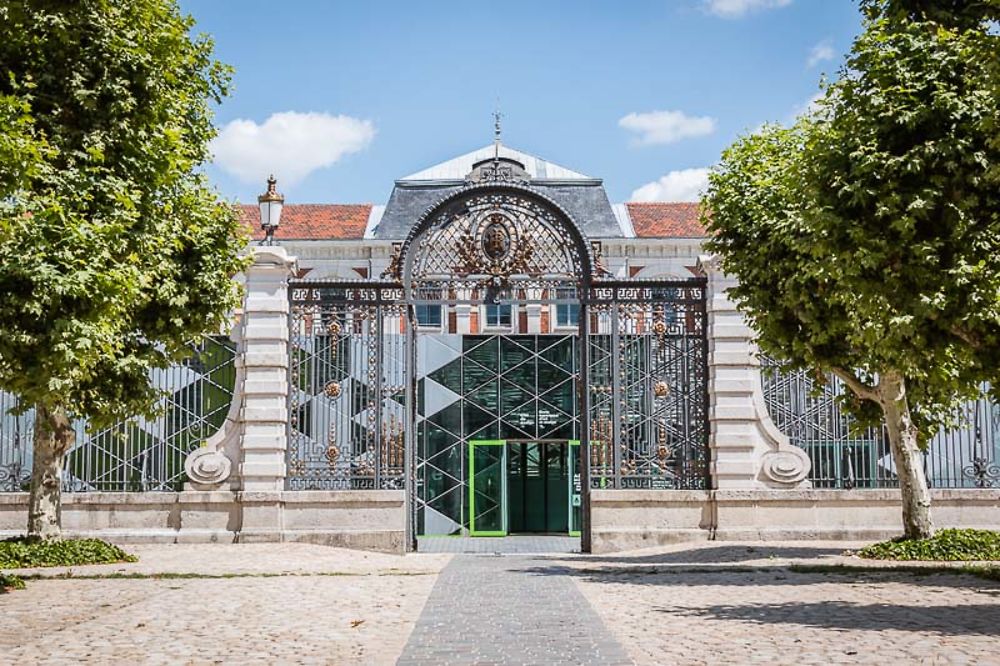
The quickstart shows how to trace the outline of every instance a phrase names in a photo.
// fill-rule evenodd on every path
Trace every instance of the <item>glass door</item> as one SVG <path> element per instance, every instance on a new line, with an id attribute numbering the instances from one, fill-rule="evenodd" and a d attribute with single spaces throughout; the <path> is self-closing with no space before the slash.
<path id="1" fill-rule="evenodd" d="M 506 440 L 470 440 L 468 460 L 469 494 L 469 531 L 471 536 L 503 536 L 507 535 L 506 488 L 507 481 L 506 464 Z"/>

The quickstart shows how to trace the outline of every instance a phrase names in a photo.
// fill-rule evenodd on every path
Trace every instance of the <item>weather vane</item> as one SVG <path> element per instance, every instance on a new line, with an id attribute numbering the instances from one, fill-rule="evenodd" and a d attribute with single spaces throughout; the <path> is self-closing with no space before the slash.
<path id="1" fill-rule="evenodd" d="M 499 100 L 498 100 L 496 109 L 493 114 L 494 118 L 494 131 L 495 139 L 494 137 L 495 150 L 494 161 L 499 161 L 499 151 L 501 140 L 501 121 L 502 115 L 499 109 Z"/>

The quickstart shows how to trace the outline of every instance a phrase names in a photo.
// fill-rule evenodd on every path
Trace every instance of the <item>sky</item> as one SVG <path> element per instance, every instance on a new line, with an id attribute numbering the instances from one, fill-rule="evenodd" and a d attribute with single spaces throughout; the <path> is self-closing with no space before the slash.
<path id="1" fill-rule="evenodd" d="M 834 77 L 861 25 L 856 3 L 850 0 L 469 0 L 353 0 L 180 0 L 181 6 L 215 42 L 217 58 L 235 68 L 232 93 L 215 112 L 219 131 L 208 173 L 224 197 L 252 203 L 272 171 L 288 203 L 386 203 L 394 180 L 492 142 L 494 111 L 500 108 L 503 144 L 603 180 L 612 202 L 696 200 L 709 168 L 736 137 L 769 121 L 788 123 L 816 97 L 822 76 Z"/>

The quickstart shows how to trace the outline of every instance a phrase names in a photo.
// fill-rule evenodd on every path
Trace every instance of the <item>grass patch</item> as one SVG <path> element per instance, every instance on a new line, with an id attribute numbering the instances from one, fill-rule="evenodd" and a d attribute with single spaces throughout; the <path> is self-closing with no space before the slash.
<path id="1" fill-rule="evenodd" d="M 23 580 L 16 576 L 0 573 L 0 595 L 15 589 L 23 589 L 25 585 Z"/>
<path id="2" fill-rule="evenodd" d="M 107 564 L 123 562 L 136 562 L 137 558 L 114 545 L 98 539 L 87 539 L 48 541 L 31 541 L 24 537 L 15 537 L 0 541 L 0 568 L 21 568 L 88 565 L 93 564 Z"/>
<path id="3" fill-rule="evenodd" d="M 970 529 L 943 529 L 929 539 L 907 539 L 902 537 L 869 545 L 856 552 L 858 556 L 869 559 L 910 561 L 991 561 L 1000 560 L 1000 532 Z"/>
<path id="4" fill-rule="evenodd" d="M 437 575 L 433 572 L 342 572 L 338 571 L 324 572 L 258 572 L 224 573 L 171 572 L 153 573 L 131 572 L 117 572 L 86 574 L 80 574 L 68 571 L 50 575 L 38 573 L 22 576 L 27 580 L 103 580 L 107 579 L 122 580 L 178 580 L 201 579 L 275 578 L 298 577 L 358 577 L 381 576 L 414 576 Z"/>

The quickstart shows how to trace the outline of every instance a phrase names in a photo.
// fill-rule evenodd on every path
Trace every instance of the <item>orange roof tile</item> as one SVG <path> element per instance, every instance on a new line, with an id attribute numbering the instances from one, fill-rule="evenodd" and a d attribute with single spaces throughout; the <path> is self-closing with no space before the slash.
<path id="1" fill-rule="evenodd" d="M 275 235 L 276 240 L 359 240 L 363 238 L 372 207 L 372 204 L 288 204 L 283 207 L 280 225 Z M 252 230 L 254 239 L 261 239 L 264 235 L 260 227 L 260 215 L 258 206 L 251 204 L 238 205 L 241 221 Z"/>
<path id="2" fill-rule="evenodd" d="M 627 209 L 637 237 L 660 238 L 668 237 L 697 238 L 706 237 L 707 233 L 700 221 L 699 203 L 677 203 L 626 203 Z"/>

